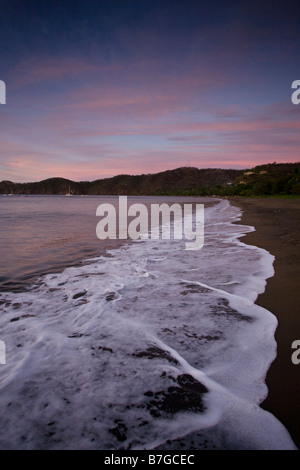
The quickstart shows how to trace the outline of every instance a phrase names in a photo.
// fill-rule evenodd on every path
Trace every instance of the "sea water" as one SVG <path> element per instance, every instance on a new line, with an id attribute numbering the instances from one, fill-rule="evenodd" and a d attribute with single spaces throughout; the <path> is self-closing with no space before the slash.
<path id="1" fill-rule="evenodd" d="M 24 282 L 22 291 L 6 290 L 5 285 L 13 286 L 11 267 L 4 269 L 2 291 L 0 297 L 0 338 L 6 345 L 6 364 L 0 365 L 0 398 L 1 410 L 0 449 L 162 449 L 181 447 L 204 449 L 295 449 L 294 445 L 286 429 L 274 416 L 260 407 L 268 392 L 265 382 L 266 373 L 276 356 L 276 343 L 274 337 L 277 321 L 273 314 L 254 303 L 259 293 L 264 291 L 267 279 L 273 275 L 273 256 L 263 249 L 244 244 L 241 237 L 255 228 L 234 223 L 241 219 L 241 210 L 225 200 L 197 199 L 205 205 L 205 238 L 203 248 L 197 251 L 186 251 L 184 240 L 158 240 L 144 239 L 102 247 L 96 255 L 96 239 L 89 244 L 89 234 L 96 223 L 94 204 L 100 200 L 82 202 L 77 198 L 37 199 L 30 198 L 18 204 L 27 204 L 27 217 L 37 219 L 36 212 L 42 215 L 49 230 L 32 228 L 28 241 L 24 234 L 24 246 L 37 245 L 37 237 L 47 232 L 47 240 L 39 239 L 43 247 L 43 264 L 36 273 L 25 256 L 21 264 L 19 282 Z M 53 228 L 53 220 L 65 220 L 63 232 Z M 77 263 L 62 270 L 63 261 L 67 265 L 75 251 Z M 62 233 L 66 233 L 64 245 L 59 243 Z M 49 265 L 52 272 L 40 274 Z M 38 255 L 36 249 L 31 250 L 33 259 Z M 66 214 L 73 213 L 69 221 Z M 89 217 L 83 216 L 90 209 Z"/>

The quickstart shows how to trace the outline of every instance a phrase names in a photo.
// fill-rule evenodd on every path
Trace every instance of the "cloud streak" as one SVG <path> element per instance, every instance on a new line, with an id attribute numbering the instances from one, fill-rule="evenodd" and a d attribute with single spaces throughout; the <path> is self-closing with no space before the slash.
<path id="1" fill-rule="evenodd" d="M 14 86 L 24 86 L 41 83 L 45 84 L 54 83 L 61 80 L 82 77 L 83 74 L 88 74 L 95 71 L 96 67 L 92 64 L 80 59 L 71 57 L 62 59 L 63 58 L 55 57 L 35 57 L 20 62 L 11 70 L 10 74 L 12 78 L 12 82 Z"/>
<path id="2" fill-rule="evenodd" d="M 239 6 L 230 2 L 218 2 L 218 9 L 211 2 L 173 2 L 171 11 L 161 2 L 118 2 L 118 9 L 112 8 L 112 2 L 88 2 L 76 10 L 62 4 L 58 10 L 52 8 L 52 3 L 45 1 L 44 10 L 48 14 L 40 18 L 41 10 L 28 12 L 26 4 L 22 2 L 22 12 L 27 20 L 14 17 L 12 7 L 7 7 L 8 16 L 6 26 L 10 40 L 2 52 L 4 78 L 7 82 L 7 104 L 0 108 L 0 179 L 7 178 L 17 181 L 36 180 L 53 176 L 61 176 L 78 180 L 99 178 L 124 173 L 151 173 L 181 166 L 246 168 L 271 161 L 295 161 L 299 159 L 300 109 L 291 104 L 291 82 L 298 78 L 298 66 L 292 53 L 300 36 L 295 17 L 276 4 L 271 8 L 254 1 Z"/>

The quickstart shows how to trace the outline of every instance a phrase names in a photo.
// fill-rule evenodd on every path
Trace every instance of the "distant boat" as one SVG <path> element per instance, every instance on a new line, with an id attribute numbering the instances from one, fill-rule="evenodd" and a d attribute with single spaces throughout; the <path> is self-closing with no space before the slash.
<path id="1" fill-rule="evenodd" d="M 69 187 L 69 191 L 66 195 L 65 193 L 65 196 L 73 196 L 73 195 L 70 189 L 70 185 Z"/>

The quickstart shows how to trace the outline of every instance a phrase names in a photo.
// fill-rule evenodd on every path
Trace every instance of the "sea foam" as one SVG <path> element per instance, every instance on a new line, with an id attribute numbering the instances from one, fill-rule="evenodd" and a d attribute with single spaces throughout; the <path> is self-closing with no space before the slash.
<path id="1" fill-rule="evenodd" d="M 254 303 L 259 293 L 264 291 L 267 278 L 273 275 L 273 256 L 264 250 L 244 244 L 240 238 L 254 228 L 233 223 L 241 218 L 241 211 L 224 200 L 217 200 L 214 205 L 205 209 L 205 245 L 200 251 L 185 251 L 183 240 L 138 240 L 86 261 L 80 266 L 67 268 L 63 272 L 44 276 L 30 289 L 21 293 L 1 293 L 1 338 L 6 344 L 6 365 L 0 366 L 0 391 L 2 423 L 0 431 L 0 448 L 5 449 L 142 449 L 169 448 L 180 439 L 199 448 L 222 449 L 295 449 L 294 445 L 286 429 L 276 418 L 259 406 L 268 393 L 264 378 L 276 354 L 276 343 L 274 337 L 277 321 L 274 315 Z"/>

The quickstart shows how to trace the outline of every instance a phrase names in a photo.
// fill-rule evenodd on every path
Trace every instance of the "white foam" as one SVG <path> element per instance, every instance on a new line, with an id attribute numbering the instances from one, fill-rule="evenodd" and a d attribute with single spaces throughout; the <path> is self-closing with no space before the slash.
<path id="1" fill-rule="evenodd" d="M 228 201 L 220 201 L 215 206 L 206 209 L 205 242 L 203 249 L 191 252 L 184 250 L 184 240 L 140 240 L 110 252 L 110 257 L 91 258 L 88 264 L 65 269 L 62 273 L 45 276 L 35 288 L 21 294 L 5 293 L 0 298 L 8 303 L 2 305 L 0 324 L 6 346 L 6 365 L 0 368 L 0 395 L 2 406 L 2 424 L 0 432 L 0 447 L 8 449 L 84 449 L 151 448 L 198 431 L 220 448 L 294 449 L 294 445 L 288 433 L 281 423 L 258 406 L 266 396 L 265 375 L 276 354 L 274 332 L 277 324 L 274 315 L 253 303 L 259 292 L 263 292 L 266 280 L 273 272 L 273 257 L 263 250 L 243 244 L 238 237 L 254 229 L 231 223 L 240 217 L 240 211 L 230 206 Z M 174 409 L 170 390 L 180 389 L 178 380 L 185 373 L 205 386 L 208 392 L 197 395 L 196 402 L 185 410 Z"/>

